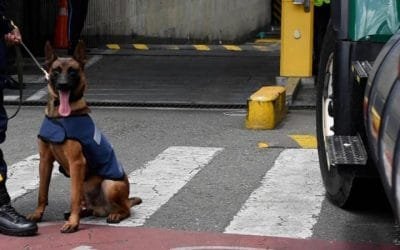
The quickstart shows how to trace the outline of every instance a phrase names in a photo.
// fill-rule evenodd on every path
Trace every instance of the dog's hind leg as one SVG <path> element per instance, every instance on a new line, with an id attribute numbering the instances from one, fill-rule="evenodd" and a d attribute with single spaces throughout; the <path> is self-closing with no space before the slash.
<path id="1" fill-rule="evenodd" d="M 108 180 L 104 180 L 102 184 L 102 189 L 109 208 L 109 213 L 107 219 L 107 223 L 118 223 L 122 220 L 130 216 L 130 208 L 131 203 L 128 197 L 129 195 L 129 184 L 125 176 L 125 179 L 120 181 Z"/>
<path id="2" fill-rule="evenodd" d="M 51 152 L 49 145 L 45 142 L 39 139 L 38 143 L 39 147 L 40 162 L 39 163 L 39 179 L 40 177 L 39 186 L 38 205 L 34 212 L 27 216 L 27 219 L 38 222 L 42 217 L 46 207 L 48 204 L 48 195 L 50 182 L 53 166 L 55 160 Z"/>

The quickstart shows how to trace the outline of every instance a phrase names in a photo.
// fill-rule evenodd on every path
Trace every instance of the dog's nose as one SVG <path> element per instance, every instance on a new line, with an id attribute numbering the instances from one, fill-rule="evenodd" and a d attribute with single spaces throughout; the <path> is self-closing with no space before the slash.
<path id="1" fill-rule="evenodd" d="M 67 74 L 60 74 L 59 78 L 57 80 L 56 88 L 59 90 L 67 90 L 69 88 L 68 79 L 66 75 Z"/>

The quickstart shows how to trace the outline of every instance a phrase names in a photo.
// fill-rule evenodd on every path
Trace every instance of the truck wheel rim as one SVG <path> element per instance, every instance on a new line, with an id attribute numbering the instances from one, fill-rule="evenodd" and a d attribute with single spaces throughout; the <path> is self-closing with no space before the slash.
<path id="1" fill-rule="evenodd" d="M 327 64 L 325 73 L 324 86 L 322 98 L 322 130 L 323 134 L 324 142 L 326 142 L 326 137 L 335 135 L 332 129 L 334 124 L 333 111 L 332 109 L 333 105 L 333 52 L 329 57 Z"/>

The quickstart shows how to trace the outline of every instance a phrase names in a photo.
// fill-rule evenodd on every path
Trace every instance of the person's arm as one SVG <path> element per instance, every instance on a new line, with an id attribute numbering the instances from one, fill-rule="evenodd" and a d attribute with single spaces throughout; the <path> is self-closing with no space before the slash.
<path id="1" fill-rule="evenodd" d="M 11 20 L 6 17 L 6 10 L 7 4 L 5 0 L 0 0 L 0 34 L 3 35 L 4 35 L 11 32 L 14 29 L 11 23 Z"/>
<path id="2" fill-rule="evenodd" d="M 13 45 L 21 43 L 22 40 L 21 35 L 19 29 L 16 25 L 14 25 L 12 21 L 6 17 L 5 13 L 7 5 L 6 1 L 4 0 L 0 0 L 0 35 L 3 36 L 5 41 L 7 45 Z"/>

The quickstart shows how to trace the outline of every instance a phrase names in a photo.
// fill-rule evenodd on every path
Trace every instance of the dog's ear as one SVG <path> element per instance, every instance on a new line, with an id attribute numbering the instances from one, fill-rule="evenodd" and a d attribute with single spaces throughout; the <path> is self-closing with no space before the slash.
<path id="1" fill-rule="evenodd" d="M 80 40 L 77 45 L 74 52 L 73 58 L 79 62 L 82 66 L 83 67 L 86 63 L 87 60 L 86 55 L 86 47 L 83 41 L 81 40 Z"/>
<path id="2" fill-rule="evenodd" d="M 51 64 L 57 59 L 57 56 L 54 51 L 49 41 L 47 41 L 45 45 L 45 63 L 48 68 L 50 68 Z"/>

